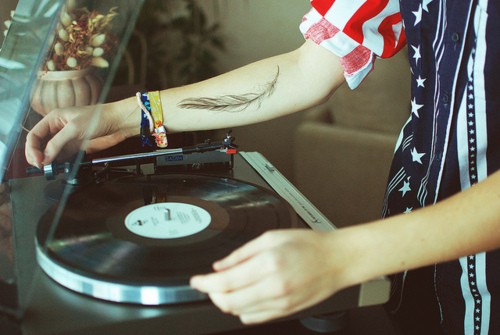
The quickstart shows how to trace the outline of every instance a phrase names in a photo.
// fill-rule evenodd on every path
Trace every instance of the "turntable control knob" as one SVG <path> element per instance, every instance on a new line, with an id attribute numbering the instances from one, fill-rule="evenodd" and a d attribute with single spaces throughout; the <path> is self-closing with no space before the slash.
<path id="1" fill-rule="evenodd" d="M 271 172 L 275 172 L 276 170 L 274 166 L 268 163 L 266 163 L 265 166 L 266 169 Z"/>

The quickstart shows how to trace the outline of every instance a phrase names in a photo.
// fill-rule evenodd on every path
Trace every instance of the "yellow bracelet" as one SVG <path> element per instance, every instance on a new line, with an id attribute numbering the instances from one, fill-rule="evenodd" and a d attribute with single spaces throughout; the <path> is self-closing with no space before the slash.
<path id="1" fill-rule="evenodd" d="M 153 129 L 152 134 L 155 138 L 156 145 L 161 148 L 164 148 L 168 146 L 168 140 L 166 134 L 166 129 L 163 123 L 163 111 L 161 102 L 160 91 L 152 91 L 154 92 L 142 93 L 137 93 L 138 101 L 141 108 L 152 120 Z"/>
<path id="2" fill-rule="evenodd" d="M 151 112 L 154 123 L 154 131 L 153 135 L 155 138 L 156 143 L 158 147 L 163 148 L 168 147 L 168 140 L 166 134 L 166 129 L 163 122 L 163 108 L 162 108 L 160 92 L 158 91 L 154 91 L 152 92 L 148 92 L 149 99 L 151 104 Z"/>

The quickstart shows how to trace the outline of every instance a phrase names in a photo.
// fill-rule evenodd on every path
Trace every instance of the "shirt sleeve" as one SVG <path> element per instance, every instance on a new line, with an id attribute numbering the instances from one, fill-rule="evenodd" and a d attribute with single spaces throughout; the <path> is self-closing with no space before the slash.
<path id="1" fill-rule="evenodd" d="M 300 29 L 305 38 L 311 40 L 327 49 L 340 57 L 347 83 L 352 90 L 357 87 L 373 68 L 373 63 L 377 57 L 384 58 L 390 57 L 399 51 L 406 43 L 399 7 L 399 0 L 311 0 L 312 9 L 304 17 L 300 25 Z"/>

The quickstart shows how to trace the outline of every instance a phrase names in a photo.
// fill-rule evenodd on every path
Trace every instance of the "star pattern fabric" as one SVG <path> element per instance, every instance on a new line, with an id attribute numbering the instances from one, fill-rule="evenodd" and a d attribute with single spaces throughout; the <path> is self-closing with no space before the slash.
<path id="1" fill-rule="evenodd" d="M 413 80 L 412 85 L 411 116 L 401 135 L 403 143 L 396 152 L 391 174 L 397 181 L 399 171 L 403 170 L 405 175 L 411 176 L 410 190 L 406 195 L 387 192 L 383 214 L 387 216 L 430 205 L 456 192 L 470 187 L 500 167 L 498 134 L 500 119 L 494 108 L 485 101 L 498 99 L 487 95 L 485 73 L 499 74 L 499 65 L 488 61 L 484 50 L 480 60 L 476 56 L 476 49 L 487 50 L 490 56 L 498 55 L 498 43 L 494 43 L 494 31 L 499 32 L 499 25 L 486 15 L 483 9 L 498 10 L 498 5 L 487 1 L 420 1 L 401 1 L 401 8 L 409 47 L 409 58 Z M 443 328 L 451 334 L 487 334 L 500 332 L 498 321 L 500 316 L 498 297 L 494 298 L 492 292 L 498 292 L 500 278 L 494 279 L 500 265 L 500 256 L 497 251 L 465 257 L 455 262 L 436 265 L 434 275 L 435 291 L 439 305 Z M 492 33 L 487 35 L 487 25 Z M 402 289 L 405 281 L 400 280 Z M 488 149 L 492 155 L 487 157 Z M 450 300 L 453 295 L 456 300 Z"/>
<path id="2" fill-rule="evenodd" d="M 500 168 L 500 56 L 500 2 L 491 0 L 373 0 L 354 2 L 350 0 L 312 0 L 313 10 L 304 19 L 308 27 L 314 27 L 318 21 L 336 28 L 380 58 L 388 54 L 375 51 L 394 47 L 394 36 L 404 37 L 407 42 L 412 81 L 409 119 L 402 130 L 396 148 L 382 211 L 384 217 L 403 213 L 407 215 L 419 208 L 431 205 L 479 182 Z M 451 334 L 500 334 L 500 250 L 468 256 L 456 261 L 435 265 L 433 282 L 442 329 Z M 349 35 L 348 31 L 342 30 L 345 22 L 353 22 L 360 19 L 356 26 L 369 33 L 362 37 Z M 343 39 L 316 39 L 318 43 L 338 55 L 337 44 L 344 45 Z M 406 273 L 396 278 L 396 297 L 405 297 L 404 290 Z M 392 30 L 387 33 L 373 24 L 391 22 Z M 399 22 L 393 11 L 395 5 L 399 6 Z M 350 10 L 355 6 L 366 11 Z M 390 15 L 383 7 L 391 7 Z M 484 206 L 499 206 L 493 202 Z M 302 30 L 307 39 L 307 30 Z"/>

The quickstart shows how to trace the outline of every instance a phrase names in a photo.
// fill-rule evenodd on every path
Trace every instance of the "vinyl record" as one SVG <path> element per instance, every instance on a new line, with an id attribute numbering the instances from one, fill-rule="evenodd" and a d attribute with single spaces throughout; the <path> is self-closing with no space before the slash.
<path id="1" fill-rule="evenodd" d="M 59 207 L 55 206 L 42 218 L 37 231 L 37 254 L 40 265 L 49 276 L 62 285 L 75 291 L 110 301 L 137 303 L 148 305 L 172 303 L 205 299 L 204 295 L 190 288 L 188 281 L 193 274 L 212 272 L 211 266 L 214 261 L 228 255 L 231 251 L 268 230 L 296 227 L 297 216 L 286 202 L 273 192 L 264 188 L 238 180 L 213 176 L 193 175 L 159 175 L 147 177 L 129 177 L 87 187 L 71 194 L 61 212 L 57 212 Z"/>

